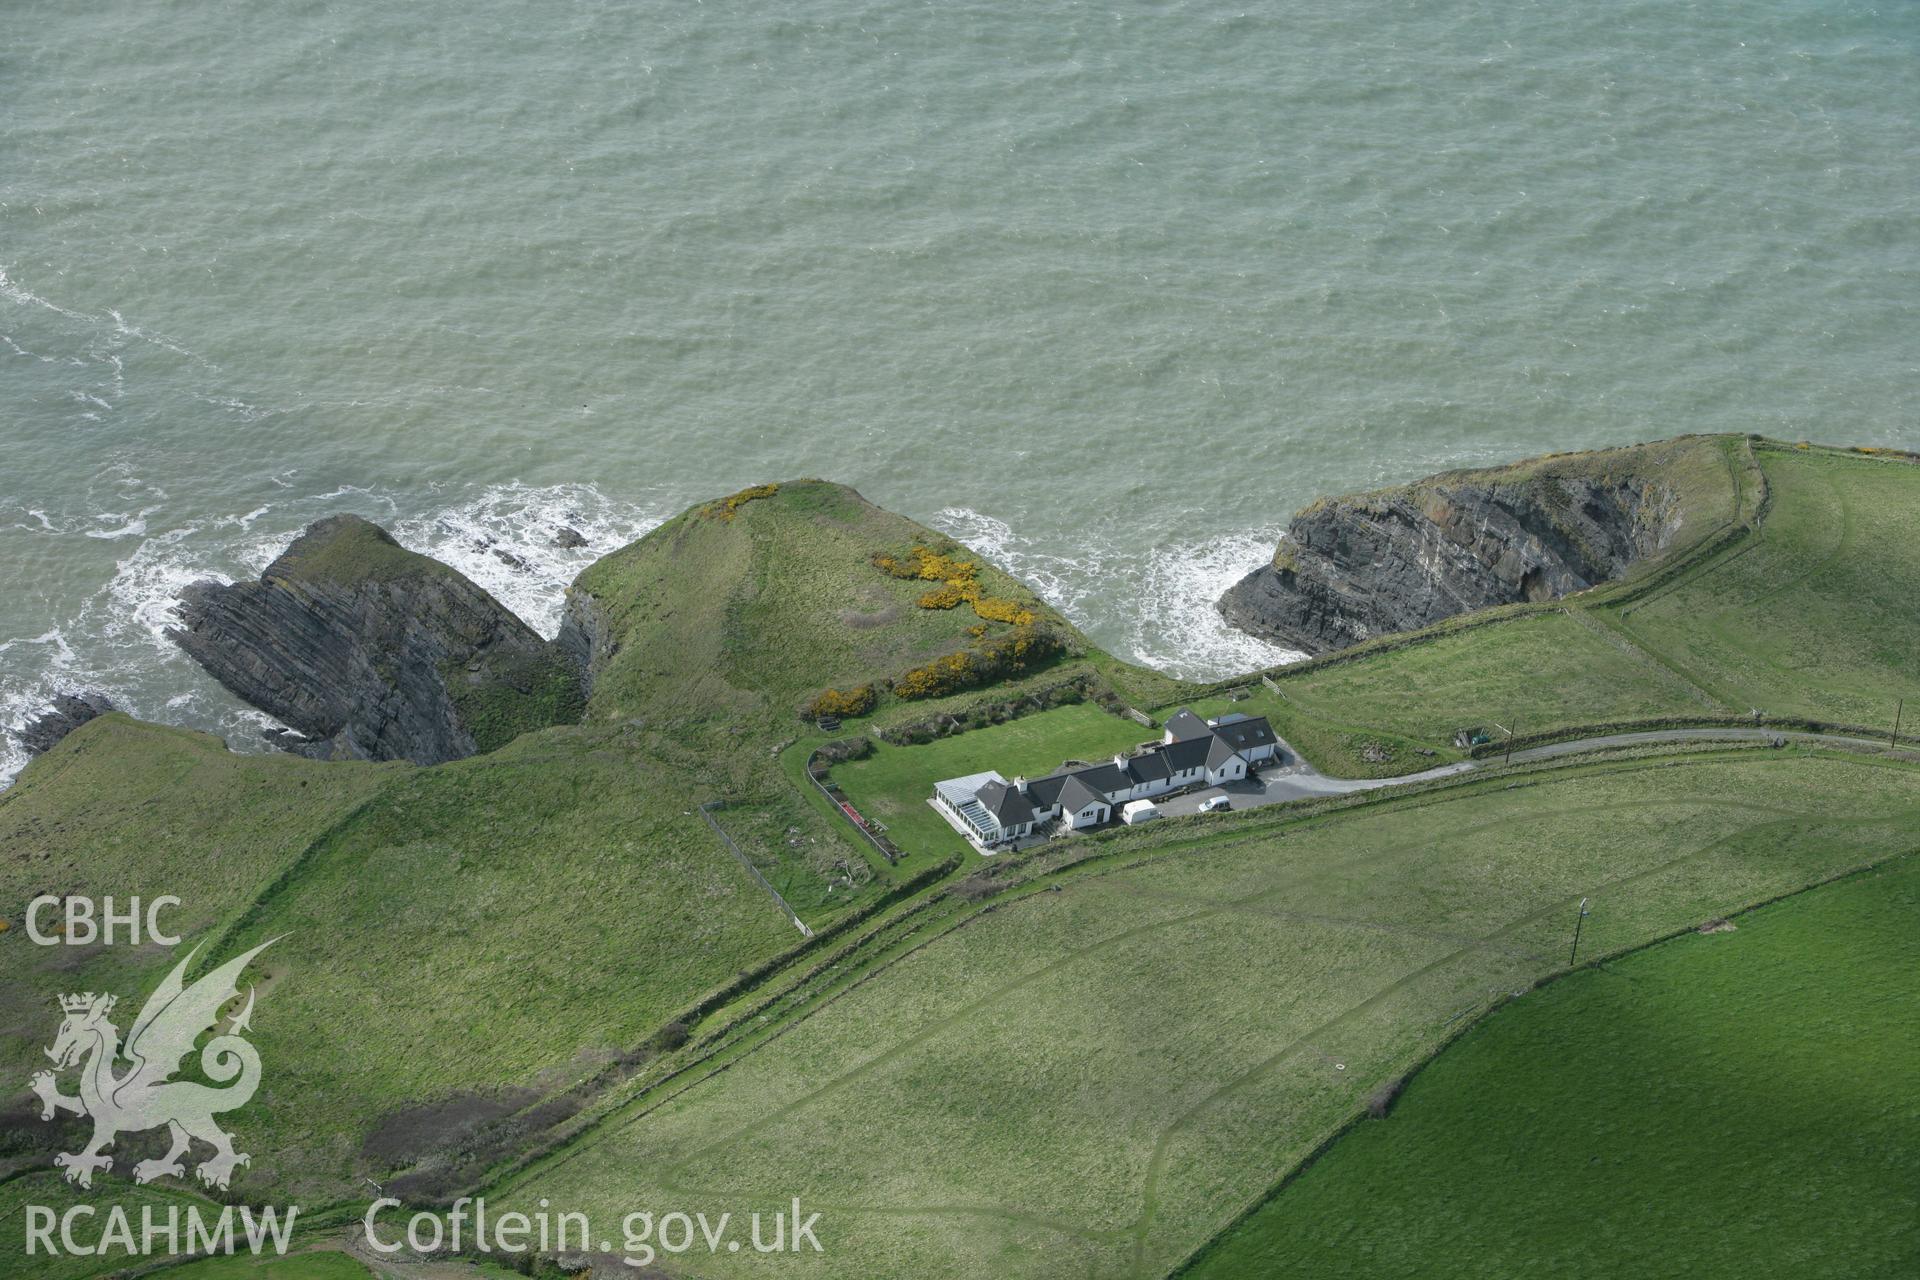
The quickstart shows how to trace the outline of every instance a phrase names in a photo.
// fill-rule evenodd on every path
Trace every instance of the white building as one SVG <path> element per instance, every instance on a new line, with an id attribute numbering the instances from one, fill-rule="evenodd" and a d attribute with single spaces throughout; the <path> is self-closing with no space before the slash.
<path id="1" fill-rule="evenodd" d="M 1034 809 L 1021 786 L 1010 786 L 998 772 L 989 771 L 936 783 L 933 802 L 963 831 L 983 845 L 990 846 L 1009 842 L 1031 833 L 1036 821 Z"/>
<path id="2" fill-rule="evenodd" d="M 1071 830 L 1099 826 L 1125 814 L 1129 806 L 1200 785 L 1219 785 L 1247 778 L 1251 765 L 1279 758 L 1281 745 L 1266 718 L 1231 715 L 1207 722 L 1185 708 L 1168 720 L 1162 740 L 1131 756 L 1117 755 L 1109 762 L 1063 771 L 1032 780 L 1017 778 L 1010 784 L 993 771 L 937 782 L 933 802 L 960 829 L 985 847 L 1002 844 L 1030 834 L 1058 818 Z"/>

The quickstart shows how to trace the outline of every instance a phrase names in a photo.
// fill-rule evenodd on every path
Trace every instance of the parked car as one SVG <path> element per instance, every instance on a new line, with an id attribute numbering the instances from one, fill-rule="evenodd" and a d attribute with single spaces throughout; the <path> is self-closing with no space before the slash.
<path id="1" fill-rule="evenodd" d="M 1232 806 L 1231 797 L 1223 795 L 1219 795 L 1206 800 L 1199 807 L 1199 813 L 1208 813 L 1231 810 Z"/>

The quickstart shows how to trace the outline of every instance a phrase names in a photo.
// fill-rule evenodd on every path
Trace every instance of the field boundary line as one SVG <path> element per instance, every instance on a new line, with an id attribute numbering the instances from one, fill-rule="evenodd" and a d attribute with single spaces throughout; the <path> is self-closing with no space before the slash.
<path id="1" fill-rule="evenodd" d="M 805 938 L 812 938 L 815 932 L 802 920 L 783 896 L 778 892 L 713 816 L 712 810 L 726 808 L 725 800 L 714 800 L 701 803 L 698 807 L 702 817 L 748 873 L 778 905 Z"/>
<path id="2" fill-rule="evenodd" d="M 1731 705 L 1704 686 L 1691 678 L 1674 664 L 1627 630 L 1624 624 L 1607 621 L 1591 610 L 1569 606 L 1564 612 L 1579 625 L 1660 675 L 1679 685 L 1688 697 L 1710 709 L 1724 711 L 1731 709 Z"/>
<path id="3" fill-rule="evenodd" d="M 1237 1215 L 1165 1273 L 1165 1280 L 1178 1280 L 1189 1273 L 1229 1233 L 1270 1204 L 1307 1173 L 1339 1143 L 1370 1118 L 1363 1108 L 1324 1138 L 1313 1149 Z M 1920 856 L 1920 847 L 1852 867 L 1729 912 L 1727 919 L 1734 920 L 1811 892 L 1879 870 L 1904 859 Z M 1696 931 L 1699 925 L 1685 925 L 1664 935 L 1594 957 L 1586 962 L 1545 975 L 1527 989 L 1529 993 L 1639 953 L 1679 940 Z M 1442 1038 L 1430 1052 L 1400 1077 L 1401 1091 L 1442 1056 L 1449 1048 L 1511 1004 L 1514 996 L 1499 999 Z"/>

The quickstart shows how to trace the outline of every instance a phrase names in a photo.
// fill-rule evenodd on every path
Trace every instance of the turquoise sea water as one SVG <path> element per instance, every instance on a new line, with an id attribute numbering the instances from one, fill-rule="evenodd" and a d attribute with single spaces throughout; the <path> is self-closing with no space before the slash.
<path id="1" fill-rule="evenodd" d="M 1031 578 L 1109 648 L 1187 674 L 1221 673 L 1277 654 L 1218 625 L 1210 601 L 1269 550 L 1290 511 L 1315 496 L 1475 463 L 1706 429 L 1920 446 L 1920 5 L 1799 0 L 1603 4 L 1292 0 L 1268 4 L 798 3 L 180 3 L 13 0 L 0 65 L 0 722 L 16 722 L 60 686 L 103 687 L 142 715 L 253 738 L 248 716 L 160 638 L 172 597 L 193 577 L 255 573 L 306 520 L 343 508 L 389 522 L 409 544 L 451 559 L 549 630 L 560 586 L 585 562 L 691 502 L 768 478 L 826 475 L 980 546 Z M 591 535 L 588 551 L 548 546 L 559 521 Z"/>

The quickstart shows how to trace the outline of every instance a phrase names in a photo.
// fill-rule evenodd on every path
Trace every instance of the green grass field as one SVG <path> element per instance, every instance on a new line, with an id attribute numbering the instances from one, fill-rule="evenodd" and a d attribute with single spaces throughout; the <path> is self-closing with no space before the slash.
<path id="1" fill-rule="evenodd" d="M 322 765 L 288 756 L 233 757 L 210 739 L 110 718 L 75 733 L 0 802 L 0 846 L 22 854 L 0 864 L 0 892 L 21 905 L 38 891 L 181 897 L 192 905 L 167 922 L 223 955 L 280 936 L 259 963 L 255 1038 L 267 1070 L 245 1134 L 252 1147 L 281 1153 L 239 1175 L 250 1193 L 334 1198 L 364 1175 L 395 1171 L 361 1144 L 389 1112 L 450 1097 L 517 1098 L 558 1090 L 638 1048 L 690 1002 L 799 942 L 799 934 L 690 809 L 687 796 L 617 736 L 562 729 L 524 739 L 507 751 L 438 768 Z M 10 980 L 0 986 L 0 1014 L 22 1034 L 5 1038 L 0 1070 L 24 1083 L 59 1024 L 53 993 L 101 989 L 122 993 L 121 1031 L 176 957 L 162 949 L 34 947 L 17 921 L 0 939 Z M 10 1148 L 46 1141 L 41 1125 L 0 1135 Z M 135 779 L 119 772 L 129 738 L 146 772 Z M 795 804 L 796 822 L 821 821 Z"/>
<path id="2" fill-rule="evenodd" d="M 1113 837 L 1110 855 L 1007 900 L 883 966 L 704 1081 L 640 1101 L 584 1143 L 516 1180 L 511 1194 L 610 1212 L 620 1203 L 691 1203 L 743 1212 L 796 1196 L 827 1215 L 837 1275 L 1158 1275 L 1198 1247 L 1360 1108 L 1369 1092 L 1419 1063 L 1457 1023 L 1563 966 L 1576 903 L 1594 898 L 1585 944 L 1593 955 L 1629 946 L 1910 847 L 1920 815 L 1920 771 L 1825 755 L 1752 751 L 1687 755 L 1525 774 L 1517 790 L 1498 779 L 1311 819 L 1251 813 L 1245 825 L 1184 823 Z M 717 1275 L 744 1273 L 727 1259 L 701 1260 Z"/>
<path id="3" fill-rule="evenodd" d="M 1432 748 L 1444 747 L 1458 728 L 1499 724 L 1529 736 L 1627 720 L 1731 720 L 1757 709 L 1771 717 L 1812 719 L 1890 731 L 1900 698 L 1920 707 L 1920 676 L 1911 656 L 1920 649 L 1920 534 L 1920 468 L 1905 459 L 1764 444 L 1753 447 L 1771 497 L 1756 534 L 1717 544 L 1551 606 L 1495 611 L 1490 622 L 1441 624 L 1423 637 L 1362 648 L 1354 657 L 1276 673 L 1283 694 L 1306 723 L 1293 725 L 1299 747 L 1330 773 L 1364 777 L 1369 768 L 1330 725 L 1394 734 Z M 1409 755 L 1401 766 L 1370 772 L 1411 772 L 1422 765 Z"/>
<path id="4" fill-rule="evenodd" d="M 1920 1026 L 1911 978 L 1920 962 L 1920 858 L 1914 858 L 1738 917 L 1736 932 L 1690 935 L 1555 983 L 1485 1021 L 1416 1078 L 1386 1120 L 1363 1123 L 1182 1275 L 1198 1280 L 1267 1276 L 1440 1278 L 1532 1273 L 1601 1278 L 1629 1275 L 1856 1277 L 1911 1275 L 1920 1258 Z"/>
<path id="5" fill-rule="evenodd" d="M 609 629 L 585 725 L 530 733 L 487 755 L 431 769 L 230 755 L 213 739 L 108 716 L 75 733 L 0 798 L 0 1026 L 0 1069 L 23 1081 L 54 1032 L 54 992 L 109 989 L 137 1002 L 175 959 L 162 950 L 34 948 L 18 925 L 34 893 L 181 895 L 176 924 L 223 955 L 282 933 L 255 976 L 265 1084 L 235 1129 L 262 1158 L 235 1185 L 243 1195 L 349 1204 L 367 1176 L 440 1173 L 497 1201 L 540 1196 L 614 1220 L 637 1206 L 752 1212 L 800 1197 L 823 1215 L 827 1275 L 1156 1277 L 1263 1201 L 1278 1180 L 1464 1025 L 1562 967 L 1575 903 L 1591 896 L 1588 953 L 1616 952 L 1913 847 L 1920 827 L 1920 771 L 1891 759 L 1796 748 L 1655 750 L 1484 774 L 1411 792 L 1166 822 L 999 859 L 957 858 L 954 880 L 898 902 L 884 895 L 966 847 L 924 803 L 934 780 L 987 768 L 1030 775 L 1133 747 L 1154 732 L 1084 701 L 838 767 L 835 778 L 909 853 L 888 867 L 804 780 L 805 757 L 827 737 L 797 715 L 818 688 L 877 680 L 970 642 L 971 611 L 915 608 L 925 584 L 888 578 L 868 558 L 938 536 L 823 482 L 799 482 L 723 516 L 697 508 L 582 577 Z M 1249 676 L 1245 701 L 1119 664 L 1038 607 L 1073 645 L 1068 654 L 991 688 L 917 702 L 888 696 L 841 735 L 948 714 L 982 721 L 1073 679 L 1161 716 L 1181 705 L 1271 715 L 1283 736 L 1331 774 L 1394 776 L 1455 759 L 1454 730 L 1500 723 L 1530 736 L 1619 721 L 1725 721 L 1748 712 L 1884 726 L 1920 652 L 1919 468 L 1895 459 L 1760 444 L 1767 508 L 1741 439 L 1687 448 L 1689 467 L 1725 466 L 1726 496 L 1675 560 L 1553 606 L 1518 606 L 1279 674 L 1277 694 Z M 585 1133 L 520 1173 L 503 1163 L 554 1136 L 542 1126 L 474 1156 L 471 1117 L 553 1104 Z M 698 815 L 703 802 L 822 937 L 809 946 Z M 50 1158 L 49 1130 L 15 1109 L 0 1155 L 30 1169 Z M 688 1260 L 693 1275 L 808 1268 L 753 1256 Z M 1508 1019 L 1600 984 L 1585 976 L 1524 997 Z M 1416 1082 L 1387 1134 L 1445 1079 L 1446 1056 Z M 1834 1003 L 1805 933 L 1805 1004 Z M 1666 1168 L 1683 1169 L 1699 1134 L 1671 1126 Z M 1601 1002 L 1588 1022 L 1632 1030 L 1631 1009 Z M 1761 926 L 1697 941 L 1734 955 Z M 996 596 L 1035 602 L 991 568 L 981 580 Z M 683 1016 L 692 1039 L 677 1050 L 653 1038 Z M 387 1141 L 405 1117 L 427 1138 Z"/>
<path id="6" fill-rule="evenodd" d="M 1726 706 L 1880 727 L 1890 724 L 1899 697 L 1920 701 L 1920 676 L 1913 657 L 1920 648 L 1920 545 L 1915 528 L 1920 470 L 1910 463 L 1868 460 L 1824 451 L 1766 450 L 1762 455 L 1774 500 L 1758 537 L 1725 552 L 1670 588 L 1610 609 L 1630 638 L 1661 655 Z"/>
<path id="7" fill-rule="evenodd" d="M 1034 778 L 1050 772 L 1069 759 L 1098 760 L 1126 751 L 1155 736 L 1154 731 L 1084 702 L 1033 714 L 1010 722 L 915 746 L 877 744 L 871 757 L 835 768 L 834 777 L 862 812 L 885 823 L 893 839 L 904 848 L 940 856 L 968 851 L 970 847 L 926 802 L 935 781 L 994 768 L 1010 780 L 1021 773 Z"/>
<path id="8" fill-rule="evenodd" d="M 285 1257 L 234 1257 L 210 1259 L 170 1268 L 161 1273 L 168 1280 L 372 1280 L 373 1274 L 363 1264 L 341 1252 L 326 1250 L 290 1254 Z"/>

